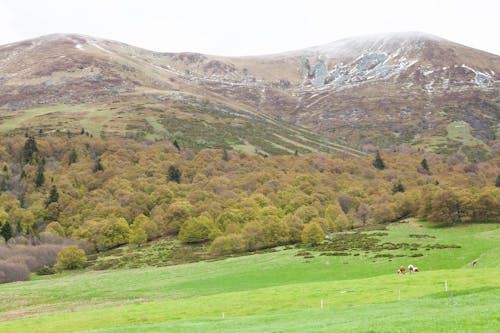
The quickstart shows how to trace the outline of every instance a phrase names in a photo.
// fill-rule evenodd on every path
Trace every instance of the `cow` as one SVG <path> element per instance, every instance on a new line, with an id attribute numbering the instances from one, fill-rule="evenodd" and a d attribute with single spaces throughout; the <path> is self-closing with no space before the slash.
<path id="1" fill-rule="evenodd" d="M 472 266 L 475 267 L 476 267 L 477 263 L 478 263 L 478 259 L 476 259 L 472 261 Z"/>
<path id="2" fill-rule="evenodd" d="M 405 268 L 404 266 L 400 266 L 400 267 L 397 271 L 398 274 L 405 274 Z"/>
<path id="3" fill-rule="evenodd" d="M 408 270 L 411 275 L 414 271 L 415 267 L 411 264 L 408 266 Z"/>

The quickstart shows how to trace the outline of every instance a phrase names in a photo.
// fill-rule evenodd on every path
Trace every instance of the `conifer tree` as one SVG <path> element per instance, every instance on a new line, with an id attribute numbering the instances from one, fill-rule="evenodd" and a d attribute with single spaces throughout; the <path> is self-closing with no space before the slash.
<path id="1" fill-rule="evenodd" d="M 376 168 L 380 170 L 383 170 L 385 167 L 385 165 L 383 161 L 379 152 L 378 150 L 376 153 L 376 155 L 374 161 L 373 160 L 372 165 Z"/>
<path id="2" fill-rule="evenodd" d="M 223 160 L 227 162 L 228 160 L 229 162 L 229 157 L 228 153 L 226 149 L 223 149 Z"/>
<path id="3" fill-rule="evenodd" d="M 77 162 L 78 156 L 76 150 L 73 148 L 70 153 L 68 161 L 68 165 L 70 165 Z"/>
<path id="4" fill-rule="evenodd" d="M 25 143 L 23 147 L 23 162 L 26 164 L 32 163 L 34 154 L 38 152 L 38 148 L 34 137 L 30 136 L 29 136 Z"/>
<path id="5" fill-rule="evenodd" d="M 425 158 L 421 161 L 421 165 L 423 169 L 424 170 L 429 173 L 430 172 L 427 160 Z"/>
<path id="6" fill-rule="evenodd" d="M 500 173 L 498 176 L 497 174 L 496 182 L 495 186 L 498 187 L 500 187 Z"/>
<path id="7" fill-rule="evenodd" d="M 46 207 L 48 207 L 51 203 L 58 202 L 59 198 L 59 196 L 56 185 L 52 185 L 50 191 L 49 196 L 46 202 Z"/>
<path id="8" fill-rule="evenodd" d="M 179 152 L 181 149 L 176 139 L 175 141 L 174 139 L 173 144 L 174 146 Z"/>
<path id="9" fill-rule="evenodd" d="M 94 165 L 93 172 L 95 173 L 99 171 L 103 171 L 104 169 L 103 164 L 102 166 L 101 159 L 99 158 L 97 158 Z"/>
<path id="10" fill-rule="evenodd" d="M 11 237 L 12 239 L 12 228 L 10 224 L 11 223 L 6 222 L 2 227 L 0 230 L 0 235 L 5 239 L 3 240 L 8 241 Z"/>
<path id="11" fill-rule="evenodd" d="M 44 171 L 45 171 L 44 164 L 45 163 L 39 162 L 35 179 L 35 186 L 38 187 L 42 186 L 44 184 L 45 180 Z"/>
<path id="12" fill-rule="evenodd" d="M 405 189 L 401 182 L 402 181 L 399 181 L 393 185 L 392 189 L 392 193 L 394 194 L 398 192 L 405 192 Z"/>
<path id="13" fill-rule="evenodd" d="M 171 165 L 168 170 L 168 180 L 170 181 L 174 181 L 178 183 L 180 183 L 181 176 L 181 172 L 176 166 L 172 165 Z"/>

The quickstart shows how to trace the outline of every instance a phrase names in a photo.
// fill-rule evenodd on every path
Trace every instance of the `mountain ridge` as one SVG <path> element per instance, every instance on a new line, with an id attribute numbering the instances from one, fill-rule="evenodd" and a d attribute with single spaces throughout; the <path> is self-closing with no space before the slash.
<path id="1" fill-rule="evenodd" d="M 118 101 L 162 102 L 203 100 L 309 128 L 324 136 L 365 150 L 372 146 L 386 147 L 391 145 L 410 144 L 432 150 L 436 140 L 444 139 L 442 133 L 454 122 L 465 122 L 471 135 L 491 147 L 497 146 L 500 70 L 500 57 L 424 33 L 380 34 L 344 39 L 319 46 L 272 55 L 237 57 L 213 56 L 188 52 L 180 53 L 154 52 L 119 42 L 77 34 L 55 34 L 0 46 L 0 87 L 4 93 L 0 98 L 0 110 L 21 110 L 42 105 L 77 104 L 109 105 Z"/>

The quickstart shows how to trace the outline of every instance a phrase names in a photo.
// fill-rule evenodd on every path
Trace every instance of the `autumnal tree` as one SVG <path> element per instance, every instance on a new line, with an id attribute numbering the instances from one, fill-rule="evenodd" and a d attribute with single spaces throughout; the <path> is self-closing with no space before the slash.
<path id="1" fill-rule="evenodd" d="M 358 218 L 359 218 L 362 225 L 366 225 L 370 212 L 371 211 L 370 206 L 364 203 L 361 203 L 358 208 L 357 212 L 358 214 Z"/>
<path id="2" fill-rule="evenodd" d="M 75 269 L 84 267 L 87 261 L 87 258 L 84 251 L 75 245 L 71 245 L 63 248 L 59 253 L 57 257 L 57 260 L 55 265 L 57 269 Z"/>
<path id="3" fill-rule="evenodd" d="M 53 233 L 51 234 L 64 237 L 65 233 L 64 229 L 60 223 L 56 221 L 52 221 L 54 222 L 50 222 L 46 227 L 45 231 L 48 232 Z"/>
<path id="4" fill-rule="evenodd" d="M 451 224 L 462 222 L 462 220 L 465 215 L 464 205 L 464 201 L 461 193 L 459 193 L 450 189 L 439 190 L 433 197 L 433 200 L 431 206 L 431 211 L 429 217 L 430 221 L 441 222 Z"/>
<path id="5" fill-rule="evenodd" d="M 148 217 L 143 214 L 139 214 L 134 220 L 134 221 L 131 227 L 132 229 L 136 228 L 144 230 L 147 236 L 147 240 L 149 240 L 153 239 L 159 235 L 159 233 L 158 226 Z"/>
<path id="6" fill-rule="evenodd" d="M 216 238 L 211 244 L 209 248 L 210 253 L 218 255 L 234 253 L 243 252 L 245 249 L 245 241 L 242 235 L 238 234 L 230 234 L 228 235 L 222 235 Z"/>
<path id="7" fill-rule="evenodd" d="M 137 245 L 139 246 L 147 242 L 148 236 L 146 232 L 143 227 L 139 224 L 133 224 L 130 229 L 130 233 L 129 242 L 131 244 Z"/>
<path id="8" fill-rule="evenodd" d="M 202 242 L 208 240 L 211 232 L 215 227 L 214 222 L 205 216 L 198 216 L 200 217 L 192 218 L 185 222 L 182 226 L 179 233 L 179 239 L 186 243 L 195 243 Z"/>
<path id="9" fill-rule="evenodd" d="M 304 229 L 301 236 L 302 242 L 308 244 L 316 244 L 321 243 L 324 239 L 325 235 L 322 228 L 321 227 L 318 223 L 310 223 L 305 225 Z"/>

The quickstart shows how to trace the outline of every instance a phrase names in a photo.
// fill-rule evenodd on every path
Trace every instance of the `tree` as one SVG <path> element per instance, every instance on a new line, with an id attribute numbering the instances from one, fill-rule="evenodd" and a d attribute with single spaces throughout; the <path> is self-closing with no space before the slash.
<path id="1" fill-rule="evenodd" d="M 500 173 L 498 176 L 497 174 L 495 186 L 498 187 L 500 187 Z"/>
<path id="2" fill-rule="evenodd" d="M 176 139 L 174 139 L 173 144 L 175 148 L 179 151 L 181 150 L 181 149 Z"/>
<path id="3" fill-rule="evenodd" d="M 53 221 L 55 222 L 50 222 L 47 226 L 45 230 L 46 231 L 58 236 L 64 237 L 65 235 L 64 229 L 59 222 Z"/>
<path id="4" fill-rule="evenodd" d="M 216 238 L 212 243 L 209 248 L 209 252 L 217 255 L 241 252 L 245 250 L 245 241 L 241 235 L 237 234 L 231 234 L 227 235 L 223 235 Z"/>
<path id="5" fill-rule="evenodd" d="M 133 224 L 131 227 L 131 231 L 129 241 L 129 243 L 134 244 L 139 246 L 140 245 L 146 243 L 148 237 L 146 231 L 138 224 Z"/>
<path id="6" fill-rule="evenodd" d="M 192 218 L 185 222 L 182 226 L 179 233 L 179 239 L 186 243 L 196 243 L 205 241 L 209 239 L 209 236 L 213 228 L 215 228 L 214 222 L 205 216 L 201 216 L 196 218 Z"/>
<path id="7" fill-rule="evenodd" d="M 40 187 L 44 184 L 45 180 L 44 172 L 45 170 L 44 165 L 43 163 L 39 163 L 37 168 L 37 172 L 35 178 L 35 185 L 36 187 Z"/>
<path id="8" fill-rule="evenodd" d="M 34 154 L 38 152 L 38 149 L 37 144 L 34 137 L 33 136 L 29 136 L 25 143 L 23 147 L 23 162 L 26 164 L 30 164 L 33 160 L 33 158 Z"/>
<path id="9" fill-rule="evenodd" d="M 224 147 L 223 152 L 223 160 L 227 162 L 228 160 L 229 162 L 230 157 L 229 159 L 229 155 L 226 149 Z"/>
<path id="10" fill-rule="evenodd" d="M 303 230 L 301 237 L 303 243 L 312 244 L 317 244 L 323 241 L 325 236 L 323 230 L 319 224 L 314 222 L 312 223 L 306 224 Z"/>
<path id="11" fill-rule="evenodd" d="M 358 216 L 363 226 L 364 225 L 365 225 L 368 219 L 370 211 L 370 206 L 362 202 L 358 208 Z"/>
<path id="12" fill-rule="evenodd" d="M 349 195 L 345 194 L 342 194 L 338 196 L 338 201 L 341 208 L 344 213 L 346 214 L 349 212 L 351 205 L 351 198 Z"/>
<path id="13" fill-rule="evenodd" d="M 136 230 L 141 229 L 146 233 L 147 239 L 148 240 L 150 240 L 158 236 L 158 226 L 148 217 L 143 214 L 139 214 L 134 220 L 133 225 L 132 223 L 131 227 L 132 235 Z"/>
<path id="14" fill-rule="evenodd" d="M 85 263 L 87 262 L 87 258 L 84 251 L 75 245 L 70 245 L 72 246 L 67 246 L 62 249 L 59 253 L 57 257 L 56 265 L 55 265 L 57 269 L 75 269 L 84 267 Z"/>
<path id="15" fill-rule="evenodd" d="M 52 185 L 50 191 L 48 199 L 47 199 L 45 207 L 48 207 L 51 203 L 55 203 L 58 202 L 59 198 L 59 196 L 56 185 Z"/>
<path id="16" fill-rule="evenodd" d="M 0 230 L 0 235 L 5 239 L 3 240 L 8 241 L 13 236 L 12 233 L 12 229 L 10 223 L 7 222 L 3 224 Z"/>
<path id="17" fill-rule="evenodd" d="M 394 194 L 400 192 L 405 192 L 405 189 L 400 180 L 398 180 L 398 182 L 393 185 L 392 189 L 392 193 Z"/>
<path id="18" fill-rule="evenodd" d="M 427 160 L 424 158 L 421 162 L 421 166 L 423 170 L 424 170 L 428 173 L 430 173 L 430 172 Z"/>
<path id="19" fill-rule="evenodd" d="M 382 159 L 379 151 L 377 151 L 376 154 L 374 161 L 372 163 L 373 166 L 378 169 L 381 170 L 385 169 L 385 165 Z"/>
<path id="20" fill-rule="evenodd" d="M 95 173 L 99 171 L 103 171 L 104 169 L 104 168 L 101 162 L 101 158 L 97 158 L 94 165 L 93 172 Z"/>
<path id="21" fill-rule="evenodd" d="M 181 172 L 176 166 L 172 165 L 171 165 L 168 170 L 168 179 L 169 181 L 173 181 L 179 183 L 180 183 L 182 173 Z"/>
<path id="22" fill-rule="evenodd" d="M 70 165 L 77 162 L 78 156 L 76 150 L 73 148 L 70 153 L 68 159 L 68 165 Z"/>

